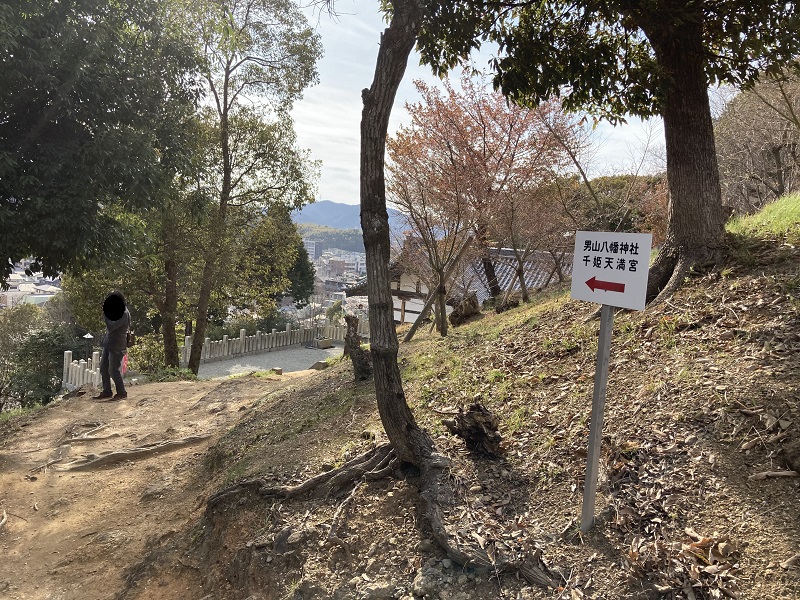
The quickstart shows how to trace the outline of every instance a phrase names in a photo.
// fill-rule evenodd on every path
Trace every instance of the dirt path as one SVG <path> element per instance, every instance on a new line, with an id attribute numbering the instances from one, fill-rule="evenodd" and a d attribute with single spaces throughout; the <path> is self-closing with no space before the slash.
<path id="1" fill-rule="evenodd" d="M 5 509 L 8 520 L 0 530 L 0 597 L 12 600 L 101 600 L 113 597 L 124 586 L 123 570 L 141 558 L 150 544 L 172 534 L 200 514 L 209 485 L 201 476 L 203 452 L 259 399 L 294 380 L 316 373 L 307 371 L 275 379 L 245 377 L 226 380 L 149 384 L 130 388 L 128 400 L 117 402 L 96 402 L 86 395 L 64 399 L 41 411 L 18 431 L 0 441 L 0 521 Z M 105 452 L 147 447 L 149 452 L 98 466 L 84 465 L 87 458 L 104 457 Z M 165 442 L 183 440 L 186 444 L 169 448 Z"/>

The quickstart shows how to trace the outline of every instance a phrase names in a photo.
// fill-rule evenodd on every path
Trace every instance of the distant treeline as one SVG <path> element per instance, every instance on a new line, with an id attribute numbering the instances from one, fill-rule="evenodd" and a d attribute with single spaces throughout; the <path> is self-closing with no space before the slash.
<path id="1" fill-rule="evenodd" d="M 323 249 L 334 248 L 352 252 L 365 252 L 361 229 L 335 229 L 330 227 L 314 224 L 297 224 L 298 230 L 303 238 L 322 242 Z"/>

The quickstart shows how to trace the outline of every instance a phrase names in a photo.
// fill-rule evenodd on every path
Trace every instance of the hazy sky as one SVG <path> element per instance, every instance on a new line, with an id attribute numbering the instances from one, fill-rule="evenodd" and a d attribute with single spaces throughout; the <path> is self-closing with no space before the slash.
<path id="1" fill-rule="evenodd" d="M 320 32 L 325 54 L 318 64 L 320 83 L 306 91 L 303 100 L 297 103 L 293 111 L 299 146 L 310 150 L 313 159 L 322 161 L 317 199 L 353 204 L 359 203 L 359 131 L 362 105 L 361 90 L 370 86 L 373 78 L 380 34 L 386 26 L 378 10 L 379 0 L 336 0 L 337 20 L 310 8 L 306 10 L 310 23 Z M 631 172 L 636 152 L 647 138 L 647 128 L 631 118 L 631 125 L 614 128 L 604 123 L 595 132 L 599 147 L 590 171 L 595 175 L 616 172 Z M 397 96 L 390 123 L 390 136 L 400 124 L 408 124 L 409 120 L 404 104 L 419 99 L 413 84 L 413 79 L 423 79 L 431 83 L 440 81 L 425 67 L 419 66 L 419 54 L 413 53 Z M 663 134 L 658 126 L 653 137 L 656 146 L 663 146 Z M 489 68 L 484 57 L 482 65 L 479 58 L 476 67 Z"/>

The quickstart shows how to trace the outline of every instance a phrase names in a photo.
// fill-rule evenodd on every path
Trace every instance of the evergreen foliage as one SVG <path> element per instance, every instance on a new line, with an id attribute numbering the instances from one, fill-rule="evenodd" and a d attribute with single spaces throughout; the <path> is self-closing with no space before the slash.
<path id="1" fill-rule="evenodd" d="M 159 123 L 164 113 L 175 104 L 192 106 L 197 91 L 190 73 L 196 62 L 192 48 L 169 23 L 167 3 L 150 0 L 52 2 L 48 0 L 27 0 L 0 5 L 0 45 L 4 57 L 0 64 L 0 206 L 0 284 L 5 282 L 13 263 L 30 256 L 37 260 L 32 268 L 53 276 L 66 269 L 88 267 L 109 253 L 121 252 L 125 241 L 114 213 L 118 207 L 150 206 L 159 199 L 151 192 L 163 175 L 162 164 L 178 146 L 179 131 L 172 130 L 170 144 L 158 139 L 166 133 Z"/>

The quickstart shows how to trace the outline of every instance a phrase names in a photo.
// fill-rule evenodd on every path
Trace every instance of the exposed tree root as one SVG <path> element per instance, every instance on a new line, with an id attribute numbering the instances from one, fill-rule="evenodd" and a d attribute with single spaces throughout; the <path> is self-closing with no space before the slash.
<path id="1" fill-rule="evenodd" d="M 30 469 L 30 473 L 36 473 L 40 471 L 45 470 L 55 464 L 62 460 L 61 456 L 47 461 L 46 463 L 37 466 Z"/>
<path id="2" fill-rule="evenodd" d="M 420 489 L 420 494 L 425 504 L 424 516 L 431 528 L 434 538 L 450 559 L 461 565 L 496 570 L 500 572 L 518 573 L 527 581 L 532 584 L 550 588 L 558 585 L 554 577 L 541 559 L 541 550 L 524 557 L 508 557 L 500 555 L 491 544 L 483 548 L 469 545 L 465 542 L 458 543 L 447 529 L 442 518 L 442 507 L 450 503 L 453 493 L 448 472 L 449 461 L 444 457 L 434 454 L 423 471 Z"/>
<path id="3" fill-rule="evenodd" d="M 345 542 L 338 537 L 338 531 L 342 522 L 346 517 L 349 507 L 358 491 L 361 487 L 361 484 L 356 484 L 350 494 L 340 505 L 334 514 L 329 532 L 326 539 L 327 544 L 335 544 L 341 547 L 349 557 L 351 553 Z"/>
<path id="4" fill-rule="evenodd" d="M 120 461 L 143 457 L 155 453 L 166 451 L 200 442 L 210 437 L 210 435 L 198 435 L 175 440 L 168 440 L 135 448 L 125 449 L 105 452 L 98 454 L 90 454 L 85 457 L 54 468 L 61 471 L 74 471 L 89 470 L 115 463 Z"/>
<path id="5" fill-rule="evenodd" d="M 647 294 L 648 307 L 659 305 L 671 297 L 682 285 L 686 276 L 692 271 L 701 271 L 711 268 L 722 259 L 722 248 L 700 247 L 679 250 L 665 247 L 659 253 L 649 271 Z"/>
<path id="6" fill-rule="evenodd" d="M 419 483 L 420 496 L 423 501 L 422 515 L 431 528 L 433 537 L 449 558 L 460 565 L 520 574 L 531 584 L 549 587 L 557 587 L 556 580 L 541 560 L 539 551 L 527 556 L 503 557 L 491 547 L 482 548 L 474 546 L 450 533 L 443 518 L 443 508 L 452 505 L 454 496 L 449 471 L 450 462 L 446 457 L 433 453 L 423 462 Z M 223 501 L 242 493 L 253 493 L 262 496 L 290 499 L 306 494 L 326 496 L 340 492 L 355 483 L 349 494 L 336 510 L 327 541 L 341 545 L 348 554 L 349 550 L 336 533 L 363 480 L 373 480 L 385 477 L 395 471 L 399 463 L 392 447 L 387 443 L 373 448 L 336 469 L 323 473 L 294 486 L 274 486 L 262 478 L 247 480 L 223 489 L 209 497 L 207 503 L 207 513 Z"/>
<path id="7" fill-rule="evenodd" d="M 212 508 L 228 497 L 234 496 L 244 492 L 252 492 L 262 496 L 277 497 L 287 499 L 299 496 L 306 493 L 313 492 L 317 495 L 325 496 L 338 492 L 347 485 L 364 477 L 371 472 L 384 469 L 391 460 L 392 447 L 388 444 L 381 444 L 347 462 L 341 467 L 320 474 L 294 486 L 272 486 L 263 477 L 244 481 L 225 488 L 210 496 L 207 501 L 207 507 Z"/>
<path id="8" fill-rule="evenodd" d="M 8 519 L 8 518 L 7 514 L 5 510 L 3 510 L 2 515 L 2 519 L 0 519 L 0 529 L 5 525 Z"/>
<path id="9" fill-rule="evenodd" d="M 693 262 L 686 257 L 681 256 L 672 264 L 671 273 L 663 286 L 658 286 L 657 296 L 656 294 L 649 303 L 648 307 L 656 306 L 662 303 L 671 297 L 681 286 L 687 273 L 688 273 Z M 663 271 L 670 271 L 668 264 L 662 269 L 660 269 L 656 275 L 656 279 L 663 281 L 664 277 Z M 648 297 L 650 291 L 648 289 Z"/>

